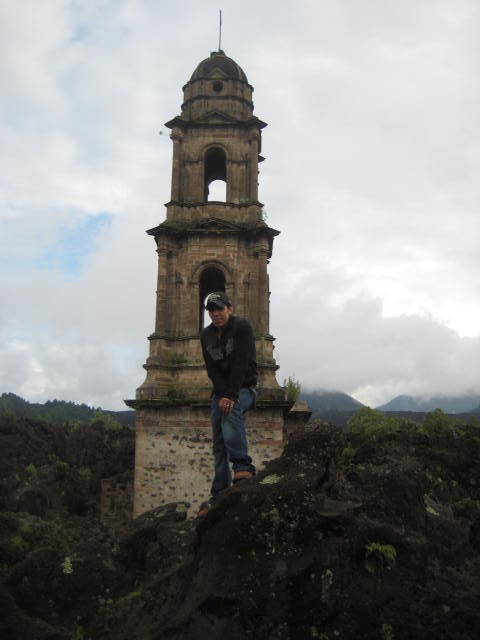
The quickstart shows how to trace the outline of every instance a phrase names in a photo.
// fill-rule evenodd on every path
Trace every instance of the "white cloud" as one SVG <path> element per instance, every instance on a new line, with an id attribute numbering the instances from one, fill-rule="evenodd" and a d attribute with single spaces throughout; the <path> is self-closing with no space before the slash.
<path id="1" fill-rule="evenodd" d="M 457 333 L 432 319 L 413 316 L 383 317 L 381 300 L 369 298 L 351 300 L 340 306 L 330 305 L 327 299 L 316 298 L 313 288 L 297 297 L 299 303 L 288 313 L 277 314 L 276 333 L 283 336 L 280 352 L 281 367 L 301 380 L 305 388 L 343 389 L 367 405 L 376 406 L 401 393 L 415 395 L 460 394 L 477 389 L 480 370 L 480 338 L 460 338 Z M 293 316 L 295 332 L 290 329 Z"/>

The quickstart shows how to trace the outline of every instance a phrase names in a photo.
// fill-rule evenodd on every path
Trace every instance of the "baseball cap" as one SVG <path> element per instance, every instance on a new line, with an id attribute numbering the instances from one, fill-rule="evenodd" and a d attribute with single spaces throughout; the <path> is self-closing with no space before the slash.
<path id="1" fill-rule="evenodd" d="M 210 294 L 207 298 L 205 304 L 205 309 L 209 310 L 218 309 L 222 309 L 226 306 L 232 306 L 229 298 L 226 293 L 221 291 L 217 291 Z"/>

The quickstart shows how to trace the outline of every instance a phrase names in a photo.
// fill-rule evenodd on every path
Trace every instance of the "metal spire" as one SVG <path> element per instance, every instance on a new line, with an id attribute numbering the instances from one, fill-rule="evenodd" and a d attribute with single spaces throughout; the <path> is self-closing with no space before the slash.
<path id="1" fill-rule="evenodd" d="M 219 10 L 219 47 L 218 47 L 220 52 L 221 48 L 221 44 L 222 26 L 222 12 L 223 11 Z"/>

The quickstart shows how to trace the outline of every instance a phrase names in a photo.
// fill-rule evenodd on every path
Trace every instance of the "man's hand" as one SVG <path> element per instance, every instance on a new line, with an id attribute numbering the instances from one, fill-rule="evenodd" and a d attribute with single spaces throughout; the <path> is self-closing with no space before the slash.
<path id="1" fill-rule="evenodd" d="M 229 398 L 223 397 L 219 400 L 219 405 L 218 405 L 223 415 L 226 416 L 230 415 L 230 414 L 233 409 L 235 402 Z"/>

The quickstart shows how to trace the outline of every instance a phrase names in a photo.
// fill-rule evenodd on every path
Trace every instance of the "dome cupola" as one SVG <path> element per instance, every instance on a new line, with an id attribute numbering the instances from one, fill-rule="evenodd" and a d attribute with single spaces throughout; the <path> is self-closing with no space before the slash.
<path id="1" fill-rule="evenodd" d="M 253 111 L 253 103 L 252 99 L 253 87 L 248 83 L 247 76 L 239 65 L 232 59 L 227 56 L 222 49 L 211 53 L 209 58 L 205 59 L 197 65 L 190 79 L 183 88 L 184 98 L 181 117 L 185 120 L 197 120 L 206 114 L 213 111 L 222 112 L 237 120 L 245 120 L 252 117 Z"/>
<path id="2" fill-rule="evenodd" d="M 209 58 L 204 59 L 196 68 L 191 77 L 189 82 L 209 77 L 216 69 L 226 78 L 239 80 L 248 84 L 248 81 L 246 75 L 240 66 L 232 59 L 226 56 L 225 52 L 222 49 L 211 53 Z"/>

